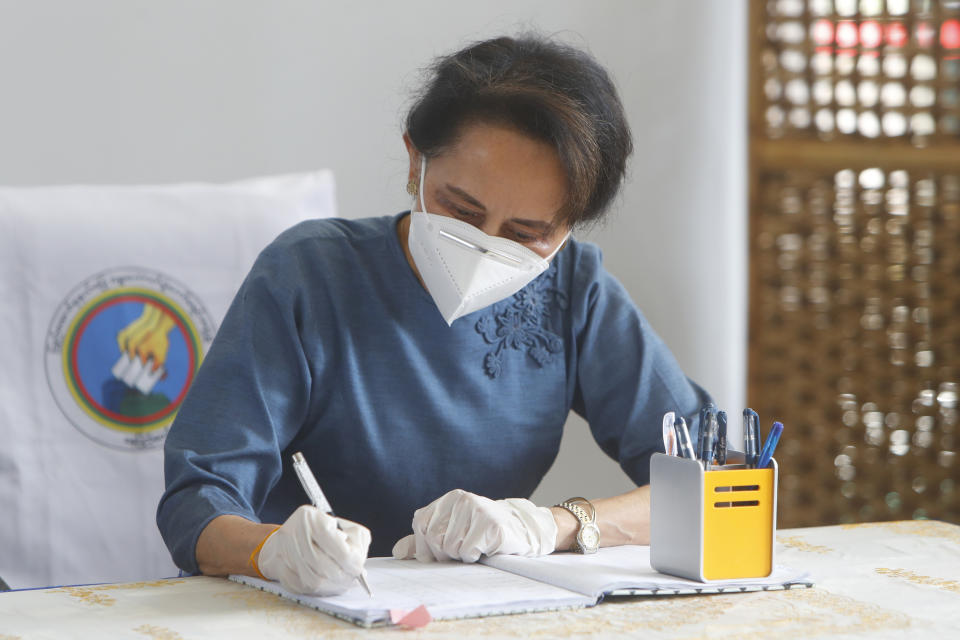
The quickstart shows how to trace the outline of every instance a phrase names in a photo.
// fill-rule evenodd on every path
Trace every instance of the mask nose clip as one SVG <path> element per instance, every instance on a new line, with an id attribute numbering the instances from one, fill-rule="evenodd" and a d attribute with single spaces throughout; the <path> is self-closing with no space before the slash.
<path id="1" fill-rule="evenodd" d="M 438 232 L 440 236 L 460 246 L 480 253 L 484 255 L 498 260 L 512 266 L 520 265 L 524 262 L 521 259 L 497 250 L 493 248 L 484 247 L 442 229 Z"/>

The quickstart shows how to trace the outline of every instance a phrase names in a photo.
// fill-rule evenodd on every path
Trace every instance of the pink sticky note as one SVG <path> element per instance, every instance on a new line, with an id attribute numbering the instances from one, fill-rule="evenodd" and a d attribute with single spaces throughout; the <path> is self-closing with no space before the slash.
<path id="1" fill-rule="evenodd" d="M 422 605 L 409 612 L 398 609 L 393 609 L 389 610 L 390 619 L 392 623 L 409 629 L 415 629 L 423 627 L 433 620 L 425 606 Z"/>

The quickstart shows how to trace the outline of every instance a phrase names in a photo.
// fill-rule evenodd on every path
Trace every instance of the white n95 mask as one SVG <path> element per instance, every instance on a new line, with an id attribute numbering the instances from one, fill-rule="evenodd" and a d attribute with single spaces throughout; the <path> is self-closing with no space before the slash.
<path id="1" fill-rule="evenodd" d="M 426 157 L 422 159 L 419 195 L 420 211 L 412 211 L 408 239 L 409 250 L 425 286 L 448 325 L 458 318 L 512 296 L 548 268 L 550 259 L 563 245 L 563 241 L 546 259 L 519 243 L 487 234 L 467 222 L 441 215 L 426 213 L 423 197 Z"/>

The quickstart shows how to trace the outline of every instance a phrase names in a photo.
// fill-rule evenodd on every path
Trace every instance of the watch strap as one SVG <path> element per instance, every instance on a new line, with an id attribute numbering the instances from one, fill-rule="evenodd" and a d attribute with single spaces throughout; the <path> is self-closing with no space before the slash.
<path id="1" fill-rule="evenodd" d="M 579 527 L 572 546 L 570 550 L 575 551 L 584 552 L 579 541 L 581 533 L 586 526 L 596 524 L 596 509 L 590 501 L 582 497 L 574 497 L 566 500 L 556 505 L 556 506 L 564 509 L 571 513 L 579 521 Z"/>

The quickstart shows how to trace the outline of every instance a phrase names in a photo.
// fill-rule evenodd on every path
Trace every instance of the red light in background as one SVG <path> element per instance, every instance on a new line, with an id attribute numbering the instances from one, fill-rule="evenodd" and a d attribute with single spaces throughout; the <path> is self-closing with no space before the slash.
<path id="1" fill-rule="evenodd" d="M 907 42 L 908 38 L 908 34 L 907 30 L 902 23 L 898 22 L 887 24 L 886 33 L 887 44 L 892 47 L 903 47 Z"/>
<path id="2" fill-rule="evenodd" d="M 836 38 L 837 44 L 841 47 L 847 48 L 856 46 L 858 42 L 858 32 L 856 24 L 851 21 L 840 21 L 836 27 Z"/>
<path id="3" fill-rule="evenodd" d="M 941 44 L 944 48 L 951 49 L 960 48 L 960 20 L 954 19 L 943 21 L 941 28 L 940 39 Z"/>
<path id="4" fill-rule="evenodd" d="M 871 20 L 863 22 L 860 26 L 860 40 L 862 45 L 867 48 L 875 48 L 881 45 L 882 39 L 882 30 L 879 23 Z"/>
<path id="5" fill-rule="evenodd" d="M 811 31 L 811 37 L 816 45 L 828 45 L 832 43 L 834 35 L 833 23 L 826 19 L 819 19 L 813 25 Z"/>
<path id="6" fill-rule="evenodd" d="M 920 47 L 930 47 L 933 43 L 936 31 L 929 23 L 921 22 L 916 25 L 915 32 L 917 43 Z"/>

